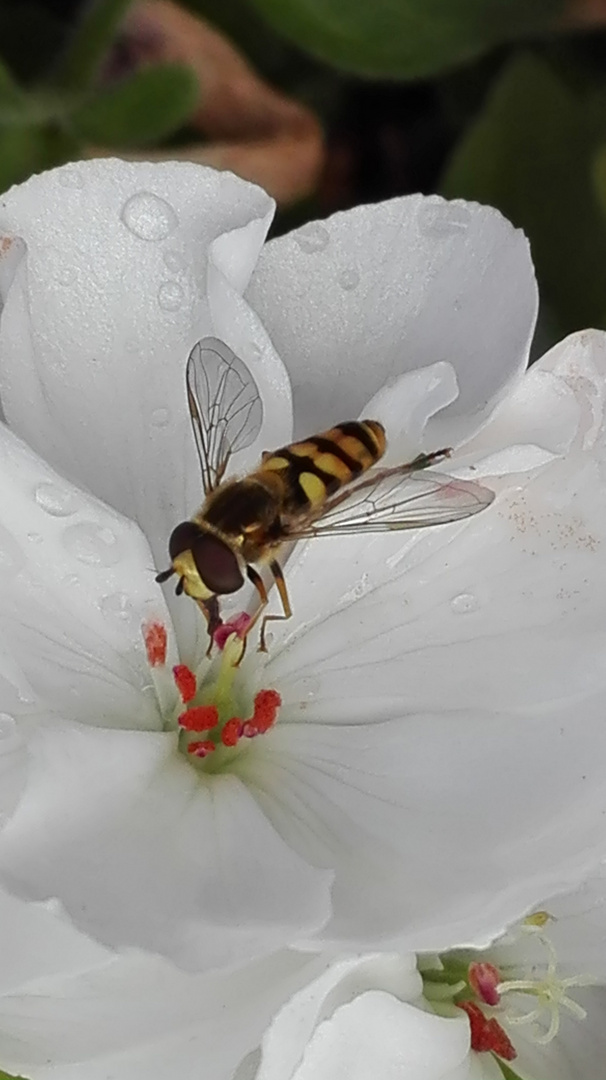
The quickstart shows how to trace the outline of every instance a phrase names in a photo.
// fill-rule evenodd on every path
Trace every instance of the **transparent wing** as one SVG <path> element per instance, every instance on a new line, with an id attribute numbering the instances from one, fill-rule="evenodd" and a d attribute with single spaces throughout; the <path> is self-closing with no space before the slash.
<path id="1" fill-rule="evenodd" d="M 187 398 L 202 475 L 205 495 L 217 487 L 223 477 L 232 454 L 252 444 L 260 432 L 263 419 L 263 407 L 257 384 L 248 368 L 225 343 L 216 338 L 208 337 L 196 343 L 188 358 L 186 372 Z"/>
<path id="2" fill-rule="evenodd" d="M 342 493 L 325 503 L 323 511 L 315 521 L 306 520 L 296 524 L 288 533 L 289 539 L 415 529 L 458 521 L 474 515 L 489 506 L 495 497 L 492 491 L 476 483 L 460 480 L 444 474 L 420 471 L 411 473 L 407 465 L 395 469 L 378 470 L 348 492 Z"/>

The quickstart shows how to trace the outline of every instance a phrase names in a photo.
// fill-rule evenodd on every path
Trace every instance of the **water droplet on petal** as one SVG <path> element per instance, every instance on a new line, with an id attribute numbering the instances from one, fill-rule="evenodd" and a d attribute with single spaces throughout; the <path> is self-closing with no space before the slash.
<path id="1" fill-rule="evenodd" d="M 178 225 L 178 218 L 172 206 L 164 199 L 152 193 L 143 191 L 137 193 L 129 198 L 123 206 L 121 217 L 122 221 L 131 232 L 139 238 L 146 241 L 159 241 L 170 235 Z"/>
<path id="2" fill-rule="evenodd" d="M 249 353 L 252 359 L 259 359 L 262 355 L 263 351 L 262 347 L 253 341 L 249 345 Z"/>
<path id="3" fill-rule="evenodd" d="M 294 237 L 300 249 L 306 253 L 312 253 L 324 251 L 329 243 L 330 236 L 328 230 L 322 225 L 316 222 L 312 222 L 304 226 Z"/>
<path id="4" fill-rule="evenodd" d="M 177 311 L 183 304 L 185 297 L 184 291 L 178 283 L 169 281 L 165 281 L 160 286 L 158 290 L 158 302 L 160 307 L 166 311 Z"/>
<path id="5" fill-rule="evenodd" d="M 158 407 L 152 411 L 150 418 L 151 426 L 158 428 L 164 428 L 168 426 L 170 418 L 170 414 L 168 409 L 164 407 Z"/>
<path id="6" fill-rule="evenodd" d="M 131 617 L 133 609 L 132 601 L 126 593 L 120 592 L 103 596 L 100 601 L 99 606 L 102 613 L 111 617 L 121 620 L 126 620 Z"/>
<path id="7" fill-rule="evenodd" d="M 35 500 L 43 510 L 53 516 L 60 517 L 67 517 L 77 512 L 81 505 L 81 501 L 76 493 L 68 489 L 62 489 L 59 485 L 49 482 L 44 482 L 37 485 L 34 494 Z"/>
<path id="8" fill-rule="evenodd" d="M 69 286 L 74 283 L 76 276 L 75 268 L 64 264 L 57 267 L 55 271 L 55 278 L 58 283 L 64 286 Z"/>
<path id="9" fill-rule="evenodd" d="M 115 565 L 119 562 L 121 555 L 120 546 L 117 542 L 117 538 L 113 531 L 94 522 L 83 522 L 68 527 L 64 534 L 64 542 L 68 551 L 80 561 L 87 564 L 107 567 Z"/>
<path id="10" fill-rule="evenodd" d="M 70 574 L 65 576 L 62 580 L 62 585 L 68 588 L 76 587 L 80 585 L 80 578 L 75 574 Z"/>
<path id="11" fill-rule="evenodd" d="M 185 268 L 185 262 L 183 256 L 178 252 L 170 251 L 166 251 L 163 257 L 166 268 L 172 273 L 177 274 L 183 272 Z"/>
<path id="12" fill-rule="evenodd" d="M 451 609 L 456 614 L 465 614 L 477 611 L 479 607 L 479 603 L 477 597 L 470 593 L 462 593 L 451 600 Z"/>
<path id="13" fill-rule="evenodd" d="M 17 733 L 17 726 L 14 718 L 7 713 L 2 712 L 0 715 L 0 740 L 13 738 Z"/>
<path id="14" fill-rule="evenodd" d="M 38 543 L 42 542 L 43 538 L 42 534 L 38 532 L 29 532 L 27 535 L 27 539 L 32 543 L 38 544 Z"/>
<path id="15" fill-rule="evenodd" d="M 421 203 L 418 212 L 419 227 L 422 233 L 438 236 L 444 236 L 463 231 L 467 228 L 471 219 L 471 212 L 465 204 L 452 203 L 448 204 L 430 202 Z"/>
<path id="16" fill-rule="evenodd" d="M 360 275 L 358 270 L 354 267 L 349 267 L 342 270 L 338 277 L 338 283 L 344 291 L 349 292 L 356 289 L 360 281 Z"/>
<path id="17" fill-rule="evenodd" d="M 81 169 L 74 165 L 68 165 L 60 169 L 58 176 L 60 184 L 65 187 L 78 189 L 84 187 L 84 181 Z"/>

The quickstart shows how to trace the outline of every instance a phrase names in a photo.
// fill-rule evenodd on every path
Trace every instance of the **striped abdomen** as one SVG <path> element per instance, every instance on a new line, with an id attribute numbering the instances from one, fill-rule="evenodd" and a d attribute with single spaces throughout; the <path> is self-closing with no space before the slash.
<path id="1" fill-rule="evenodd" d="M 270 471 L 279 473 L 289 492 L 285 510 L 300 511 L 320 505 L 340 488 L 354 480 L 379 460 L 385 452 L 386 443 L 384 427 L 378 422 L 371 419 L 340 424 L 327 431 L 279 449 L 264 456 L 260 472 Z"/>

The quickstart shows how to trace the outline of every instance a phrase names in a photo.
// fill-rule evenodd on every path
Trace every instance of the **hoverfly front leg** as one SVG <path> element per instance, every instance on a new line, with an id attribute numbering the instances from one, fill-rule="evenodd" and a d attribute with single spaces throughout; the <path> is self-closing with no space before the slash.
<path id="1" fill-rule="evenodd" d="M 216 631 L 221 625 L 218 597 L 212 596 L 206 600 L 195 598 L 195 601 L 205 617 L 207 624 L 207 630 L 209 637 L 209 642 L 205 657 L 210 658 L 214 641 L 214 635 Z"/>

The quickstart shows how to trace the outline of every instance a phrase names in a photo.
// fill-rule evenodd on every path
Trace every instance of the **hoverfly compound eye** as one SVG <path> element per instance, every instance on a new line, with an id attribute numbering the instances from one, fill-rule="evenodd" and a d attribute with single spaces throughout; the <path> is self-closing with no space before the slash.
<path id="1" fill-rule="evenodd" d="M 194 521 L 185 521 L 175 527 L 170 537 L 169 544 L 169 552 L 170 556 L 173 561 L 186 551 L 192 550 L 196 541 L 204 534 L 201 528 Z"/>
<path id="2" fill-rule="evenodd" d="M 221 595 L 235 592 L 242 587 L 244 580 L 236 555 L 224 541 L 209 533 L 199 530 L 199 534 L 191 546 L 191 551 L 199 576 L 209 590 L 216 595 Z"/>

